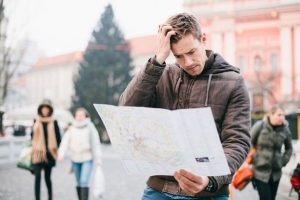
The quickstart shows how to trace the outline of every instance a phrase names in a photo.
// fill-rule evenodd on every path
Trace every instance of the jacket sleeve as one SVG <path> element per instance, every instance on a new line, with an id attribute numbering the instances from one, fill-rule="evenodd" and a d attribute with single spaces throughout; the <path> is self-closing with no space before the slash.
<path id="1" fill-rule="evenodd" d="M 289 161 L 293 151 L 292 140 L 291 133 L 289 129 L 290 128 L 287 128 L 288 130 L 287 136 L 284 143 L 285 149 L 285 151 L 282 157 L 282 166 L 285 166 Z"/>
<path id="2" fill-rule="evenodd" d="M 92 150 L 94 155 L 93 156 L 95 160 L 101 162 L 102 164 L 102 153 L 100 141 L 99 134 L 96 128 L 93 123 L 91 123 L 92 129 L 93 143 L 92 147 L 95 149 Z"/>
<path id="3" fill-rule="evenodd" d="M 68 149 L 71 137 L 70 129 L 69 127 L 69 131 L 68 129 L 63 136 L 60 146 L 58 150 L 58 156 L 60 157 L 64 157 L 67 150 Z"/>
<path id="4" fill-rule="evenodd" d="M 149 59 L 147 63 L 144 67 L 133 79 L 129 84 L 121 96 L 119 101 L 119 105 L 122 106 L 136 106 L 153 107 L 155 96 L 154 98 L 156 87 L 156 86 L 164 70 L 166 64 L 160 65 L 156 62 L 155 57 L 154 57 L 150 59 Z"/>
<path id="5" fill-rule="evenodd" d="M 219 190 L 222 185 L 226 184 L 230 184 L 235 173 L 240 167 L 244 161 L 250 149 L 250 124 L 251 120 L 250 115 L 250 102 L 248 93 L 243 77 L 240 76 L 236 82 L 235 89 L 231 92 L 231 97 L 228 102 L 226 112 L 223 119 L 221 135 L 220 136 L 223 149 L 231 172 L 231 174 L 222 176 L 214 176 L 210 178 L 214 181 L 217 186 L 215 190 Z"/>
<path id="6" fill-rule="evenodd" d="M 61 142 L 61 137 L 60 130 L 58 124 L 58 123 L 55 119 L 54 121 L 54 125 L 56 137 L 57 143 L 58 148 Z"/>

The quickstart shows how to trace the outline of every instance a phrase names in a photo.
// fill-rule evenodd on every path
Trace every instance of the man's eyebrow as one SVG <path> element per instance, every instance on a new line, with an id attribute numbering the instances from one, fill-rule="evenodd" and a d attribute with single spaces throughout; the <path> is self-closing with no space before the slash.
<path id="1" fill-rule="evenodd" d="M 185 54 L 190 53 L 196 50 L 196 48 L 194 48 L 189 51 L 190 52 L 184 53 Z M 179 55 L 175 54 L 173 55 L 176 56 L 181 56 L 182 54 L 177 54 Z"/>

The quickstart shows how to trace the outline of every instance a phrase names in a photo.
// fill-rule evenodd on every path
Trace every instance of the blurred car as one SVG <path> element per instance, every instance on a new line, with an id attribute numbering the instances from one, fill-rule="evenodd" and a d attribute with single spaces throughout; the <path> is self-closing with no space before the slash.
<path id="1" fill-rule="evenodd" d="M 13 128 L 14 130 L 13 135 L 16 136 L 25 136 L 26 134 L 26 127 L 22 125 L 14 125 Z"/>

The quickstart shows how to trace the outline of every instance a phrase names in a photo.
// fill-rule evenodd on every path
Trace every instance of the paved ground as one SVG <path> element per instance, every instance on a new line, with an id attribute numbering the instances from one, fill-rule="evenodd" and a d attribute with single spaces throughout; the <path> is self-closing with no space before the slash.
<path id="1" fill-rule="evenodd" d="M 141 196 L 146 185 L 147 176 L 141 175 L 127 175 L 125 170 L 114 151 L 110 145 L 102 145 L 104 157 L 103 162 L 103 169 L 106 180 L 106 192 L 102 199 L 103 200 L 136 200 L 141 199 Z M 0 200 L 34 200 L 34 176 L 24 170 L 16 168 L 14 163 L 9 163 L 11 164 L 0 165 Z M 63 163 L 58 163 L 56 167 L 53 170 L 52 178 L 54 191 L 54 200 L 76 200 L 75 178 L 73 174 L 68 174 L 67 172 L 70 162 L 67 158 Z M 233 198 L 235 200 L 253 200 L 258 199 L 257 191 L 253 190 L 252 185 L 248 185 L 244 190 L 240 192 L 234 189 Z M 297 199 L 297 196 L 295 192 L 292 193 L 292 197 L 288 197 L 290 187 L 288 177 L 284 176 L 281 181 L 279 189 L 279 193 L 276 199 L 281 200 Z M 42 200 L 46 200 L 47 196 L 46 187 L 43 179 L 42 184 Z"/>

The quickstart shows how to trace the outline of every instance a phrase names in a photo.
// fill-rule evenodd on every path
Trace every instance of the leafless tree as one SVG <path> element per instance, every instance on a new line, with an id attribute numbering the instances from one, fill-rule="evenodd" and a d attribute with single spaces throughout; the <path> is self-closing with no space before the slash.
<path id="1" fill-rule="evenodd" d="M 271 72 L 269 71 L 255 70 L 254 77 L 250 79 L 252 80 L 250 82 L 251 86 L 250 90 L 252 91 L 253 97 L 253 109 L 256 110 L 266 111 L 268 109 L 264 103 L 265 100 L 267 100 L 267 104 L 275 104 L 280 103 L 280 99 L 279 99 L 275 96 L 276 92 L 280 86 L 278 83 L 279 78 L 283 75 L 280 71 Z"/>
<path id="2" fill-rule="evenodd" d="M 4 0 L 0 0 L 0 106 L 3 105 L 5 97 L 6 97 L 10 81 L 13 76 L 18 68 L 26 51 L 26 45 L 20 46 L 14 46 L 16 39 L 12 37 L 17 36 L 14 34 L 10 37 L 10 41 L 7 40 L 7 29 L 9 21 L 5 14 L 5 7 Z M 19 31 L 16 29 L 12 32 L 15 33 Z"/>

